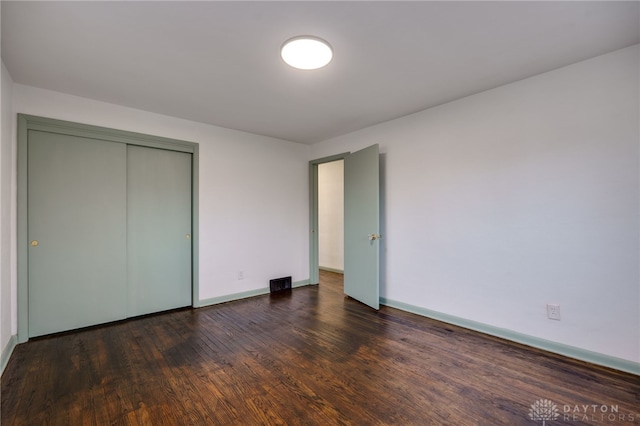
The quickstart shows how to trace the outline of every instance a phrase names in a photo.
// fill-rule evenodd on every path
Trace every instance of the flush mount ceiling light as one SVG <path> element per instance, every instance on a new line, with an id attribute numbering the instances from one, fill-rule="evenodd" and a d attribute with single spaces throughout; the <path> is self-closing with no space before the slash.
<path id="1" fill-rule="evenodd" d="M 281 56 L 285 63 L 295 68 L 305 70 L 312 70 L 324 67 L 332 60 L 333 54 L 331 46 L 325 41 L 317 37 L 311 36 L 299 36 L 288 40 L 282 45 L 281 52 Z"/>

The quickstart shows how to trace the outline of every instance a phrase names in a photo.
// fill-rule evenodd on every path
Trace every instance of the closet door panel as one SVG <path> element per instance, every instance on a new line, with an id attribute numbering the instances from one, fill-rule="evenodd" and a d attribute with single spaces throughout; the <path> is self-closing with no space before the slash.
<path id="1" fill-rule="evenodd" d="M 28 233 L 29 243 L 28 266 L 28 293 L 29 337 L 37 336 L 126 318 L 126 145 L 73 136 L 30 130 L 28 136 Z"/>
<path id="2" fill-rule="evenodd" d="M 192 278 L 191 257 L 191 191 L 192 183 L 191 179 L 192 155 L 187 153 L 129 145 L 127 149 L 127 207 L 128 305 L 129 317 L 191 305 Z"/>

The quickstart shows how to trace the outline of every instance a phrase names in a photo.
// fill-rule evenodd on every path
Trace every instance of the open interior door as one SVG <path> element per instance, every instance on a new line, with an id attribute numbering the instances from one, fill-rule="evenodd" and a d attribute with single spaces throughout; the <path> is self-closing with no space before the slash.
<path id="1" fill-rule="evenodd" d="M 379 148 L 377 144 L 351 154 L 345 157 L 344 172 L 344 198 L 345 226 L 344 242 L 345 246 L 344 255 L 344 292 L 349 296 L 375 309 L 379 309 L 379 238 L 379 162 Z"/>

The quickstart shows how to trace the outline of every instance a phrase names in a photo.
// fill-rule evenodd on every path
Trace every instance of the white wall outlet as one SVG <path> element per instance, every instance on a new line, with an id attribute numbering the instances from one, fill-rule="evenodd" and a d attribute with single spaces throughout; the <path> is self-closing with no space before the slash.
<path id="1" fill-rule="evenodd" d="M 237 275 L 237 279 L 239 280 L 243 280 L 245 277 L 244 271 L 238 271 Z"/>
<path id="2" fill-rule="evenodd" d="M 556 304 L 547 304 L 547 315 L 549 319 L 558 320 L 562 319 L 561 318 L 560 313 L 560 305 Z"/>

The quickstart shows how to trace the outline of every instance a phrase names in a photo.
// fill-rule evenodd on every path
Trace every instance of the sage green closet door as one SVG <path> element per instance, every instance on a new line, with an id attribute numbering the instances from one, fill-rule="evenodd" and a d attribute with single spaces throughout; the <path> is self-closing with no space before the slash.
<path id="1" fill-rule="evenodd" d="M 126 318 L 126 145 L 73 136 L 30 130 L 28 136 L 28 233 L 29 243 L 28 266 L 28 300 L 29 336 L 33 337 Z"/>
<path id="2" fill-rule="evenodd" d="M 191 189 L 192 185 L 191 172 L 192 154 L 130 145 L 127 149 L 127 250 L 128 303 L 129 317 L 191 305 L 192 278 L 191 257 Z"/>

